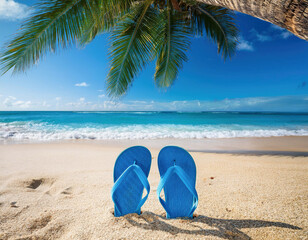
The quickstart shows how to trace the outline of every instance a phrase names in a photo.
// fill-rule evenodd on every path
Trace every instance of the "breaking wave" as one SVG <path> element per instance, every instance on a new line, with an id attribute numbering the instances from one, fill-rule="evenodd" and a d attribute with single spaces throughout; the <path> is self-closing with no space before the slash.
<path id="1" fill-rule="evenodd" d="M 259 137 L 286 136 L 308 136 L 308 127 L 299 126 L 290 128 L 274 127 L 269 128 L 258 126 L 232 124 L 228 125 L 192 125 L 170 124 L 138 124 L 116 125 L 94 125 L 89 124 L 81 127 L 80 125 L 76 126 L 55 124 L 40 122 L 40 123 L 31 121 L 21 122 L 0 123 L 0 140 L 13 140 L 22 141 L 26 140 L 41 141 L 63 140 L 76 139 L 95 139 L 100 140 L 123 139 L 160 139 L 167 138 L 190 139 L 215 138 Z"/>

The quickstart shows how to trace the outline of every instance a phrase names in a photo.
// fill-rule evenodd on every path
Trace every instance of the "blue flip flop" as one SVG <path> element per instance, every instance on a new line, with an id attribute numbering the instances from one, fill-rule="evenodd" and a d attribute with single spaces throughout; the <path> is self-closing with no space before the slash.
<path id="1" fill-rule="evenodd" d="M 161 204 L 164 208 L 167 214 L 167 218 L 171 218 L 184 217 L 193 218 L 193 213 L 197 207 L 198 203 L 198 196 L 195 188 L 196 178 L 196 168 L 195 163 L 193 159 L 189 153 L 185 150 L 179 147 L 173 146 L 168 146 L 163 148 L 160 152 L 158 156 L 158 166 L 161 178 L 159 185 L 157 189 L 157 195 Z M 160 194 L 163 189 L 164 191 L 165 201 L 160 196 Z"/>
<path id="2" fill-rule="evenodd" d="M 146 200 L 150 191 L 150 186 L 147 177 L 148 177 L 151 165 L 151 160 L 152 160 L 150 151 L 146 148 L 142 146 L 135 146 L 127 149 L 122 152 L 118 157 L 115 163 L 114 170 L 114 185 L 111 192 L 113 203 L 114 201 L 114 213 L 115 217 L 119 217 L 130 213 L 134 213 L 141 214 L 141 207 Z M 142 198 L 144 187 L 147 192 L 146 196 Z"/>

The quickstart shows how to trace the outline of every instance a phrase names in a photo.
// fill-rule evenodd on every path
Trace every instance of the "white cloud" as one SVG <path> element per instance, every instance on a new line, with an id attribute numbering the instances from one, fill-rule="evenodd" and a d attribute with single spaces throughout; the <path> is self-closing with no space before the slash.
<path id="1" fill-rule="evenodd" d="M 274 24 L 271 24 L 271 28 L 277 30 L 282 30 L 280 31 L 284 30 L 284 29 Z"/>
<path id="2" fill-rule="evenodd" d="M 202 101 L 198 100 L 186 101 L 159 102 L 155 101 L 113 101 L 107 100 L 102 102 L 97 102 L 77 101 L 71 104 L 71 105 L 67 110 L 78 110 L 111 111 L 189 111 L 187 112 L 194 111 L 299 111 L 308 112 L 308 100 L 307 96 L 282 96 L 280 97 L 260 97 L 242 98 L 226 99 L 215 101 Z"/>
<path id="3" fill-rule="evenodd" d="M 263 33 L 262 34 L 257 31 L 256 29 L 252 29 L 251 31 L 253 34 L 256 40 L 262 42 L 271 41 L 272 39 L 272 37 Z"/>
<path id="4" fill-rule="evenodd" d="M 12 106 L 13 101 L 17 98 L 14 98 L 16 97 L 10 96 L 4 99 L 6 100 L 3 101 L 3 105 L 6 107 L 8 107 Z"/>
<path id="5" fill-rule="evenodd" d="M 135 101 L 130 101 L 131 104 L 146 104 L 149 102 L 143 101 L 133 100 Z"/>
<path id="6" fill-rule="evenodd" d="M 12 96 L 10 96 L 4 99 L 6 100 L 3 101 L 3 105 L 7 108 L 20 108 L 25 109 L 30 107 L 31 105 L 31 101 L 26 101 L 18 100 L 14 97 Z"/>
<path id="7" fill-rule="evenodd" d="M 243 39 L 243 37 L 240 37 L 239 40 L 239 42 L 237 46 L 237 49 L 241 51 L 254 51 L 254 48 L 251 42 L 246 41 L 248 40 Z"/>
<path id="8" fill-rule="evenodd" d="M 83 83 L 79 83 L 75 84 L 75 86 L 80 87 L 87 87 L 90 85 L 85 82 L 81 82 Z"/>
<path id="9" fill-rule="evenodd" d="M 308 101 L 307 96 L 282 96 L 280 97 L 260 97 L 242 98 L 226 99 L 215 101 L 202 101 L 198 100 L 186 101 L 158 102 L 152 101 L 148 102 L 144 101 L 136 101 L 120 102 L 106 101 L 101 105 L 97 105 L 97 110 L 107 110 L 142 111 L 214 111 L 304 111 L 308 112 Z"/>
<path id="10" fill-rule="evenodd" d="M 100 98 L 104 98 L 106 96 L 103 94 L 97 96 Z"/>
<path id="11" fill-rule="evenodd" d="M 19 3 L 13 0 L 0 0 L 0 19 L 13 20 L 17 20 L 22 19 L 28 16 L 29 12 L 29 8 L 27 5 Z"/>
<path id="12" fill-rule="evenodd" d="M 31 105 L 31 101 L 17 101 L 13 104 L 15 104 L 16 107 L 17 105 L 17 107 L 25 109 L 30 107 Z"/>
<path id="13" fill-rule="evenodd" d="M 272 29 L 277 30 L 281 32 L 279 35 L 281 38 L 286 39 L 292 36 L 293 34 L 287 30 L 276 25 L 271 25 Z"/>
<path id="14" fill-rule="evenodd" d="M 52 106 L 45 101 L 43 101 L 42 104 L 42 106 L 44 109 L 49 108 Z"/>
<path id="15" fill-rule="evenodd" d="M 61 99 L 61 97 L 56 97 L 55 99 L 56 101 L 60 101 Z"/>
<path id="16" fill-rule="evenodd" d="M 103 92 L 105 90 L 98 90 L 99 92 Z"/>
<path id="17" fill-rule="evenodd" d="M 287 31 L 283 31 L 281 34 L 281 37 L 284 39 L 286 39 L 292 36 L 293 34 L 291 32 Z"/>
<path id="18" fill-rule="evenodd" d="M 46 100 L 38 102 L 26 101 L 18 99 L 12 96 L 4 97 L 3 101 L 0 102 L 0 110 L 19 110 L 23 109 L 32 110 L 63 110 L 86 111 L 181 111 L 183 112 L 218 111 L 295 111 L 308 112 L 308 95 L 303 96 L 291 96 L 269 97 L 258 97 L 225 99 L 214 101 L 191 100 L 173 101 L 167 101 L 163 102 L 155 101 L 143 101 L 139 100 L 129 101 L 113 101 L 109 100 L 92 102 L 83 97 L 79 98 L 72 102 L 57 101 L 56 103 L 52 98 L 50 101 Z"/>
<path id="19" fill-rule="evenodd" d="M 86 99 L 82 97 L 83 98 L 79 98 L 79 100 L 75 102 L 70 102 L 66 103 L 66 106 L 69 108 L 63 108 L 63 110 L 93 110 L 93 106 L 96 105 L 91 102 L 87 102 L 85 101 Z"/>

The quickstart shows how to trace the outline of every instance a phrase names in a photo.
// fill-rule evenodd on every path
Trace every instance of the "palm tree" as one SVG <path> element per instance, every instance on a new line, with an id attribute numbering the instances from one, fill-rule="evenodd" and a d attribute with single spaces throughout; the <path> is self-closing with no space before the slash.
<path id="1" fill-rule="evenodd" d="M 212 5 L 223 7 L 243 13 L 264 20 L 281 27 L 286 29 L 291 32 L 295 35 L 305 40 L 308 40 L 308 0 L 245 0 L 197 0 L 200 2 Z"/>
<path id="2" fill-rule="evenodd" d="M 107 88 L 109 95 L 117 97 L 125 94 L 137 74 L 144 68 L 146 64 L 156 59 L 156 68 L 154 79 L 158 87 L 169 87 L 177 77 L 179 70 L 187 59 L 186 52 L 189 48 L 191 37 L 205 35 L 217 44 L 218 52 L 225 59 L 232 56 L 236 49 L 238 31 L 234 22 L 234 15 L 232 11 L 222 7 L 209 5 L 193 0 L 41 0 L 34 8 L 33 14 L 24 23 L 15 37 L 7 46 L 1 57 L 1 68 L 4 73 L 11 69 L 15 72 L 23 71 L 40 60 L 48 52 L 53 52 L 60 48 L 65 48 L 77 43 L 82 46 L 92 41 L 98 34 L 109 32 L 111 41 L 110 52 L 110 69 L 107 79 Z"/>

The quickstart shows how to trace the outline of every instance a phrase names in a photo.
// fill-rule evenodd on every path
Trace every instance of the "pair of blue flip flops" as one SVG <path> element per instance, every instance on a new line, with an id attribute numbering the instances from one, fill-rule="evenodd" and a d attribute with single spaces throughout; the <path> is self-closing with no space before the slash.
<path id="1" fill-rule="evenodd" d="M 158 156 L 158 166 L 161 177 L 157 190 L 157 195 L 161 204 L 167 213 L 167 218 L 187 217 L 192 218 L 198 203 L 198 196 L 195 188 L 196 178 L 196 168 L 194 160 L 188 152 L 180 147 L 172 146 L 167 146 L 162 149 Z M 112 199 L 114 202 L 114 215 L 117 217 L 132 213 L 140 214 L 142 206 L 146 201 L 150 191 L 150 186 L 147 178 L 149 174 L 151 165 L 151 154 L 149 150 L 142 146 L 134 146 L 123 151 L 118 157 L 115 163 L 114 170 L 114 185 L 112 189 Z M 165 201 L 160 196 L 161 190 L 164 190 Z M 148 194 L 143 197 L 144 188 Z"/>

